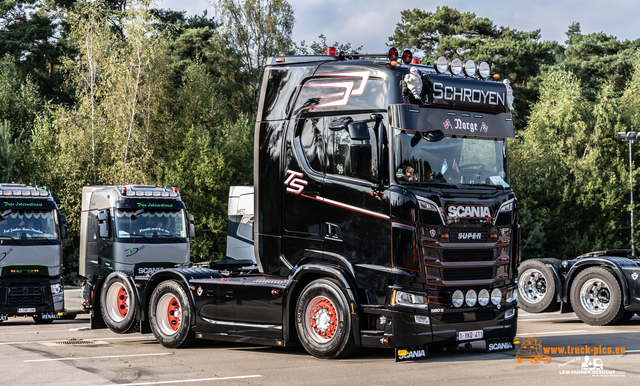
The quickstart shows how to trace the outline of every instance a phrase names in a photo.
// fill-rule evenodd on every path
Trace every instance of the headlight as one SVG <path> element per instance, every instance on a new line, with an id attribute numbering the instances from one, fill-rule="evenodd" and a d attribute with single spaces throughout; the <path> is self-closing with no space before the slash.
<path id="1" fill-rule="evenodd" d="M 447 71 L 447 66 L 448 66 L 446 57 L 442 56 L 439 56 L 435 59 L 434 64 L 435 69 L 439 74 L 446 73 Z"/>
<path id="2" fill-rule="evenodd" d="M 478 74 L 484 79 L 488 78 L 490 75 L 490 66 L 487 62 L 483 61 L 482 61 L 478 63 Z"/>
<path id="3" fill-rule="evenodd" d="M 434 205 L 424 201 L 420 200 L 418 200 L 419 205 L 420 209 L 426 210 L 435 211 L 437 212 L 437 208 Z"/>
<path id="4" fill-rule="evenodd" d="M 462 70 L 462 61 L 458 58 L 454 58 L 450 61 L 449 66 L 450 71 L 453 75 L 457 75 L 461 74 Z"/>
<path id="5" fill-rule="evenodd" d="M 462 306 L 464 300 L 464 296 L 462 292 L 463 291 L 457 290 L 453 293 L 452 298 L 452 303 L 454 307 L 458 308 Z"/>
<path id="6" fill-rule="evenodd" d="M 57 283 L 59 284 L 50 284 L 52 296 L 53 295 L 57 295 L 63 292 L 63 290 L 61 284 Z"/>
<path id="7" fill-rule="evenodd" d="M 394 291 L 395 293 L 394 298 L 393 305 L 397 305 L 413 307 L 417 307 L 424 308 L 428 306 L 428 300 L 426 296 L 420 295 L 399 291 Z"/>
<path id="8" fill-rule="evenodd" d="M 476 66 L 474 61 L 470 59 L 468 59 L 464 61 L 463 66 L 464 72 L 466 76 L 471 77 L 475 76 L 476 72 Z"/>
<path id="9" fill-rule="evenodd" d="M 515 314 L 516 309 L 515 307 L 506 311 L 505 315 L 505 319 L 509 319 L 513 317 Z"/>
<path id="10" fill-rule="evenodd" d="M 513 209 L 513 202 L 509 202 L 511 203 L 501 206 L 499 212 L 505 212 L 512 211 Z"/>
<path id="11" fill-rule="evenodd" d="M 506 300 L 507 303 L 511 303 L 517 300 L 517 295 L 513 288 L 507 291 Z"/>
<path id="12" fill-rule="evenodd" d="M 468 290 L 465 297 L 467 306 L 470 307 L 471 307 L 475 306 L 477 299 L 477 295 L 475 291 L 473 290 Z"/>
<path id="13" fill-rule="evenodd" d="M 478 297 L 478 304 L 481 306 L 486 306 L 489 302 L 490 298 L 490 294 L 488 290 L 486 289 L 482 289 L 479 294 Z"/>
<path id="14" fill-rule="evenodd" d="M 500 290 L 496 288 L 491 293 L 491 302 L 495 305 L 499 305 L 501 302 L 502 298 L 502 294 Z"/>

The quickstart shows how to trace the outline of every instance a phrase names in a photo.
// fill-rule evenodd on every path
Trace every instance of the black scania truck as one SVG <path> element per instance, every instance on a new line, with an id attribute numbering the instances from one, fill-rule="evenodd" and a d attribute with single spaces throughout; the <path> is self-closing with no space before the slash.
<path id="1" fill-rule="evenodd" d="M 399 359 L 425 356 L 429 345 L 453 346 L 485 339 L 488 349 L 511 349 L 517 322 L 516 271 L 518 263 L 518 230 L 515 197 L 508 183 L 506 139 L 514 136 L 512 117 L 508 112 L 508 87 L 492 79 L 488 63 L 437 58 L 434 65 L 411 64 L 411 52 L 405 51 L 401 59 L 394 48 L 386 55 L 361 55 L 291 56 L 270 58 L 265 70 L 257 115 L 254 152 L 254 256 L 250 262 L 229 260 L 209 263 L 209 268 L 197 267 L 157 271 L 147 283 L 142 332 L 150 328 L 162 346 L 186 347 L 197 338 L 285 346 L 301 343 L 308 352 L 319 358 L 344 357 L 358 347 L 395 347 Z"/>
<path id="2" fill-rule="evenodd" d="M 54 319 L 60 319 L 64 311 L 64 297 L 62 277 L 63 267 L 62 241 L 66 238 L 66 216 L 60 214 L 57 206 L 48 189 L 20 184 L 0 184 L 0 322 L 10 317 L 32 317 L 37 324 L 51 323 Z"/>

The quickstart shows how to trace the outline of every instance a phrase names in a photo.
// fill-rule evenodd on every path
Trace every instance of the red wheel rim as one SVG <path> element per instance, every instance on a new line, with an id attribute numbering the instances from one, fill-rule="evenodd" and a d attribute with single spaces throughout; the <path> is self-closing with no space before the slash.
<path id="1" fill-rule="evenodd" d="M 123 318 L 127 315 L 129 307 L 128 306 L 128 294 L 125 288 L 121 287 L 118 292 L 117 295 L 117 308 L 119 313 Z"/>
<path id="2" fill-rule="evenodd" d="M 328 298 L 321 296 L 312 300 L 312 301 L 309 305 L 307 314 L 309 318 L 308 321 L 312 331 L 317 338 L 324 340 L 329 340 L 333 338 L 336 332 L 338 320 L 335 306 Z"/>
<path id="3" fill-rule="evenodd" d="M 175 331 L 179 328 L 181 322 L 180 317 L 180 304 L 174 296 L 169 302 L 167 309 L 167 314 L 168 312 L 167 318 L 172 329 Z"/>

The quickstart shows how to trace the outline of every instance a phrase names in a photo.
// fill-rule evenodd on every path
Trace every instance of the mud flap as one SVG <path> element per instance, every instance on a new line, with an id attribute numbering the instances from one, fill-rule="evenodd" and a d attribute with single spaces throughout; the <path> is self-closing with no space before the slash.
<path id="1" fill-rule="evenodd" d="M 428 347 L 418 347 L 414 348 L 409 348 L 405 349 L 397 348 L 395 351 L 395 361 L 398 362 L 415 361 L 420 360 L 424 360 L 428 358 Z"/>
<path id="2" fill-rule="evenodd" d="M 493 352 L 511 350 L 515 349 L 515 346 L 513 342 L 513 339 L 509 338 L 499 338 L 495 339 L 486 339 L 486 348 L 485 352 Z"/>

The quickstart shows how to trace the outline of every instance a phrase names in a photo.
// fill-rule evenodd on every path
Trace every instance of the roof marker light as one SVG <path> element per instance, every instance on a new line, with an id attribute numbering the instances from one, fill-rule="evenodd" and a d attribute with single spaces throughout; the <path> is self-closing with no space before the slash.
<path id="1" fill-rule="evenodd" d="M 413 58 L 411 62 L 411 64 L 421 64 L 420 59 L 418 58 Z"/>
<path id="2" fill-rule="evenodd" d="M 280 63 L 285 62 L 285 58 L 276 58 L 276 63 Z"/>
<path id="3" fill-rule="evenodd" d="M 327 47 L 325 52 L 327 56 L 335 56 L 337 55 L 337 51 L 335 47 Z"/>
<path id="4" fill-rule="evenodd" d="M 122 195 L 126 195 L 127 194 L 127 190 L 126 186 L 123 186 L 121 189 L 121 191 Z"/>
<path id="5" fill-rule="evenodd" d="M 388 55 L 388 59 L 391 61 L 395 61 L 398 57 L 399 56 L 398 51 L 395 47 L 393 47 L 389 49 Z"/>
<path id="6" fill-rule="evenodd" d="M 410 64 L 413 57 L 412 52 L 409 50 L 405 50 L 402 55 L 402 61 L 406 64 Z"/>

